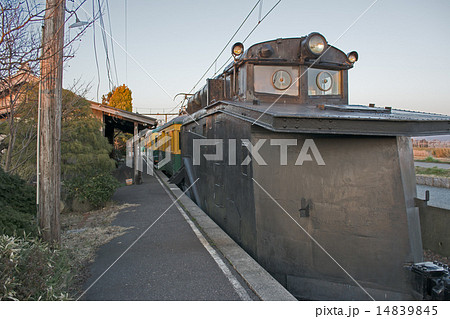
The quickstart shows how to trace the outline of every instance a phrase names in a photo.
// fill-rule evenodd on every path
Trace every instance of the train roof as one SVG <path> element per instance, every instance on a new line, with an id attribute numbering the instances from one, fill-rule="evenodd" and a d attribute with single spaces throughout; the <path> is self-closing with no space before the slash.
<path id="1" fill-rule="evenodd" d="M 191 122 L 195 119 L 219 112 L 238 118 L 272 131 L 296 133 L 332 134 L 370 135 L 379 136 L 421 136 L 450 134 L 450 116 L 431 113 L 394 109 L 387 107 L 374 107 L 362 105 L 309 105 L 261 103 L 256 106 L 252 103 L 235 101 L 222 101 L 213 104 L 205 109 L 198 111 L 192 115 L 193 119 L 186 118 L 185 123 Z"/>
<path id="2" fill-rule="evenodd" d="M 155 133 L 160 131 L 172 125 L 177 124 L 183 124 L 184 121 L 187 116 L 188 115 L 181 115 L 171 120 L 163 125 L 159 127 L 158 127 L 151 132 L 154 133 Z"/>

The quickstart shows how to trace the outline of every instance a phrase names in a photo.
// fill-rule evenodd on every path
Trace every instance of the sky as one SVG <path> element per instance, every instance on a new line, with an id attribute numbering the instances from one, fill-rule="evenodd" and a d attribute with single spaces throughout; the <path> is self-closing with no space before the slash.
<path id="1" fill-rule="evenodd" d="M 450 101 L 447 95 L 450 91 L 450 49 L 448 16 L 450 12 L 450 0 L 347 0 L 343 1 L 329 0 L 314 1 L 282 0 L 260 24 L 244 44 L 246 48 L 256 43 L 278 38 L 299 37 L 314 32 L 322 33 L 329 43 L 346 52 L 356 50 L 360 58 L 349 72 L 349 104 L 367 104 L 450 115 Z M 76 13 L 81 21 L 87 21 L 92 19 L 94 1 L 98 13 L 98 1 L 102 4 L 107 33 L 112 34 L 118 82 L 113 71 L 114 85 L 126 84 L 132 91 L 134 112 L 144 113 L 167 112 L 174 109 L 180 100 L 173 100 L 177 93 L 190 91 L 221 51 L 258 0 L 200 0 L 192 1 L 170 0 L 163 1 L 143 0 L 109 0 L 111 26 L 106 13 L 106 0 L 88 0 Z M 92 27 L 74 44 L 75 56 L 64 64 L 64 88 L 70 88 L 76 81 L 91 86 L 86 98 L 96 101 L 110 90 L 106 68 L 105 50 L 101 38 L 100 27 L 97 20 L 95 27 L 95 34 L 100 78 L 97 74 Z M 217 62 L 217 69 L 230 57 L 232 44 L 243 40 L 259 21 L 260 10 L 258 6 L 228 46 Z M 262 17 L 276 4 L 278 0 L 263 0 Z M 66 38 L 73 38 L 78 29 L 66 29 Z M 109 58 L 114 68 L 110 39 L 107 34 Z M 73 3 L 77 4 L 81 0 L 67 0 L 67 9 L 72 9 Z M 206 82 L 203 78 L 197 89 Z M 212 76 L 215 66 L 207 75 Z M 76 21 L 72 18 L 68 24 Z"/>

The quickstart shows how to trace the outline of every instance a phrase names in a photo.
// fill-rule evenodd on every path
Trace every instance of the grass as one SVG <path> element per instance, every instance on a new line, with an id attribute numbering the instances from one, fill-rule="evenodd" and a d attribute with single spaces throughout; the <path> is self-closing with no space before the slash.
<path id="1" fill-rule="evenodd" d="M 5 235 L 0 235 L 0 300 L 68 300 L 70 298 L 67 292 L 72 280 L 72 275 L 70 261 L 70 257 L 64 249 L 54 248 L 41 240 L 27 235 L 23 237 L 16 237 Z"/>
<path id="2" fill-rule="evenodd" d="M 421 175 L 430 175 L 442 177 L 450 177 L 450 169 L 444 169 L 435 167 L 429 168 L 419 167 L 415 167 L 416 174 Z"/>
<path id="3" fill-rule="evenodd" d="M 415 161 L 421 162 L 438 163 L 443 163 L 450 164 L 450 162 L 449 161 L 441 160 L 435 158 L 431 156 L 426 157 L 428 158 L 422 159 L 415 159 Z"/>
<path id="4" fill-rule="evenodd" d="M 61 245 L 71 256 L 71 265 L 75 274 L 69 293 L 70 296 L 76 298 L 82 289 L 84 282 L 88 275 L 88 265 L 94 261 L 96 251 L 101 245 L 105 244 L 114 238 L 123 235 L 129 228 L 118 226 L 110 225 L 120 211 L 131 208 L 138 205 L 127 204 L 117 205 L 111 204 L 101 209 L 84 213 L 69 213 L 61 215 L 62 240 Z"/>
<path id="5" fill-rule="evenodd" d="M 132 213 L 136 204 L 124 204 L 120 205 L 110 204 L 104 208 L 84 213 L 66 213 L 61 215 L 61 246 L 53 248 L 43 241 L 32 236 L 26 235 L 19 237 L 4 235 L 0 235 L 0 300 L 69 300 L 74 299 L 81 293 L 85 280 L 88 275 L 88 265 L 94 261 L 96 252 L 99 247 L 116 237 L 124 234 L 129 228 L 113 225 L 112 222 L 121 211 Z"/>

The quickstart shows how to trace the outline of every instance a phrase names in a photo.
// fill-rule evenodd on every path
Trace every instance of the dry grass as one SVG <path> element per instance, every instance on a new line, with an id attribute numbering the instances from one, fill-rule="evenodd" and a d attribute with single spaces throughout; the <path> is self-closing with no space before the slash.
<path id="1" fill-rule="evenodd" d="M 450 148 L 437 148 L 432 151 L 434 157 L 439 158 L 450 158 Z"/>
<path id="2" fill-rule="evenodd" d="M 422 148 L 414 147 L 413 149 L 414 159 L 417 160 L 423 160 L 428 161 L 428 159 L 433 159 L 433 162 L 438 162 L 449 163 L 450 161 L 450 148 Z"/>
<path id="3" fill-rule="evenodd" d="M 105 208 L 84 213 L 69 213 L 61 215 L 61 227 L 62 231 L 61 242 L 62 248 L 68 250 L 72 258 L 73 267 L 76 271 L 74 283 L 70 294 L 74 296 L 79 293 L 88 274 L 87 270 L 87 266 L 94 261 L 96 250 L 113 239 L 126 233 L 129 228 L 111 225 L 116 216 L 123 210 L 132 207 L 140 206 L 136 204 L 124 204 L 120 205 L 110 204 Z M 131 214 L 135 210 L 129 210 Z"/>
<path id="4" fill-rule="evenodd" d="M 436 261 L 441 262 L 445 264 L 449 264 L 450 266 L 450 257 L 445 257 L 433 252 L 430 250 L 425 250 L 424 248 L 424 261 Z"/>
<path id="5" fill-rule="evenodd" d="M 414 158 L 419 158 L 423 159 L 431 155 L 429 151 L 420 149 L 413 149 Z"/>

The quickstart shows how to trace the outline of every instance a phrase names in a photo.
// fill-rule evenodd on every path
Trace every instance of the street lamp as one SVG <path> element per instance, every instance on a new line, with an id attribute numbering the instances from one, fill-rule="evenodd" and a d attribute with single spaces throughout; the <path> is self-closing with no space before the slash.
<path id="1" fill-rule="evenodd" d="M 83 27 L 82 26 L 88 25 L 88 22 L 84 21 L 80 21 L 76 13 L 75 12 L 76 22 L 69 26 L 69 28 Z"/>

